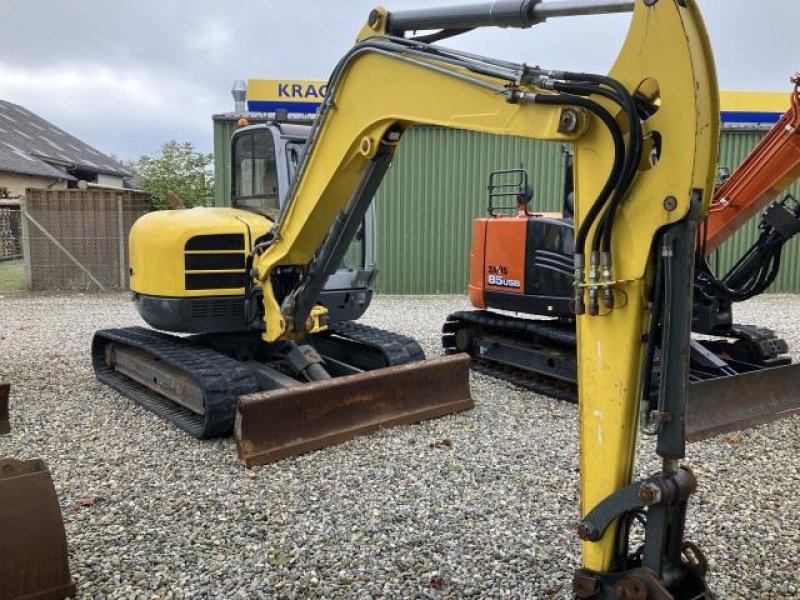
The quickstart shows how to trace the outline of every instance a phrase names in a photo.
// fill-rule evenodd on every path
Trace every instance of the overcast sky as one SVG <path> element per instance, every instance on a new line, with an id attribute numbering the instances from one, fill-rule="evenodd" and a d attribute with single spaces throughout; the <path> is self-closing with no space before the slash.
<path id="1" fill-rule="evenodd" d="M 4 23 L 0 59 L 0 98 L 22 105 L 101 150 L 128 159 L 155 152 L 162 142 L 172 139 L 192 141 L 203 151 L 212 151 L 212 114 L 232 110 L 230 89 L 233 79 L 264 78 L 326 79 L 338 58 L 345 53 L 377 0 L 240 0 L 236 2 L 205 0 L 0 0 L 0 22 Z M 699 0 L 716 54 L 721 89 L 788 91 L 790 75 L 800 69 L 797 41 L 800 5 L 797 0 Z M 618 52 L 630 19 L 626 14 L 599 17 L 558 19 L 528 30 L 484 29 L 446 41 L 446 45 L 478 53 L 554 68 L 606 72 Z M 454 0 L 383 0 L 382 4 L 393 10 L 459 3 Z"/>

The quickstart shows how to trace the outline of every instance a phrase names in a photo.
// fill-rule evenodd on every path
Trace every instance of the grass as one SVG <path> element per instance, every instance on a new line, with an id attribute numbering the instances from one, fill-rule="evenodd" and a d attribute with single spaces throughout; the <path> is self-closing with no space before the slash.
<path id="1" fill-rule="evenodd" d="M 25 289 L 25 274 L 23 260 L 13 260 L 11 261 L 4 261 L 0 262 L 0 292 L 10 292 L 21 291 Z"/>

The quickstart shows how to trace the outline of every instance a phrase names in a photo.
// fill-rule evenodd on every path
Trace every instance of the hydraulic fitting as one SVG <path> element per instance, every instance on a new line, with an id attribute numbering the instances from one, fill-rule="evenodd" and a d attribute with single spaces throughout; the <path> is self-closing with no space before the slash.
<path id="1" fill-rule="evenodd" d="M 609 310 L 614 308 L 614 300 L 612 284 L 613 280 L 612 270 L 611 255 L 609 252 L 603 252 L 602 257 L 602 280 L 603 284 L 602 288 L 603 292 L 603 298 L 604 306 Z"/>
<path id="2" fill-rule="evenodd" d="M 584 301 L 584 290 L 583 286 L 584 280 L 584 269 L 585 263 L 583 254 L 574 254 L 574 315 L 583 315 L 586 311 L 586 307 Z"/>
<path id="3" fill-rule="evenodd" d="M 590 284 L 589 291 L 588 314 L 591 316 L 597 316 L 599 313 L 599 304 L 598 300 L 599 294 L 598 280 L 599 268 L 599 252 L 593 251 L 590 255 L 589 284 Z"/>

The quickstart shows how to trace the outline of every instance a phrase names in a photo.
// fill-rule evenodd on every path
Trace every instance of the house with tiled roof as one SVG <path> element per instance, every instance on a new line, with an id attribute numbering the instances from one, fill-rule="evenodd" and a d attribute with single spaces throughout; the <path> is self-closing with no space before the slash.
<path id="1" fill-rule="evenodd" d="M 133 176 L 130 171 L 113 159 L 21 106 L 0 99 L 0 197 L 23 196 L 26 188 L 57 189 L 90 186 L 114 187 L 118 188 L 131 187 L 130 182 Z"/>

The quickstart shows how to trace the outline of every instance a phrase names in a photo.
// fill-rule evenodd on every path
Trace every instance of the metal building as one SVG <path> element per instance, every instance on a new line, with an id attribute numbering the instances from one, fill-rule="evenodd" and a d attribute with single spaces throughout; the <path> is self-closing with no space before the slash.
<path id="1" fill-rule="evenodd" d="M 563 181 L 562 147 L 556 144 L 430 127 L 415 127 L 406 134 L 390 169 L 376 196 L 377 236 L 378 290 L 383 293 L 402 294 L 437 294 L 464 293 L 468 277 L 468 265 L 472 218 L 486 214 L 486 190 L 488 175 L 492 170 L 524 166 L 529 172 L 534 189 L 534 210 L 560 210 Z M 230 189 L 230 152 L 229 141 L 236 124 L 237 115 L 215 115 L 214 120 L 214 145 L 217 205 L 225 205 Z M 759 141 L 768 128 L 725 128 L 721 139 L 720 164 L 733 170 Z M 722 274 L 754 242 L 758 234 L 758 220 L 754 219 L 723 246 L 710 262 Z M 800 242 L 794 240 L 785 247 L 780 275 L 770 290 L 778 292 L 800 292 Z M 800 184 L 796 183 L 789 191 L 800 199 Z"/>

